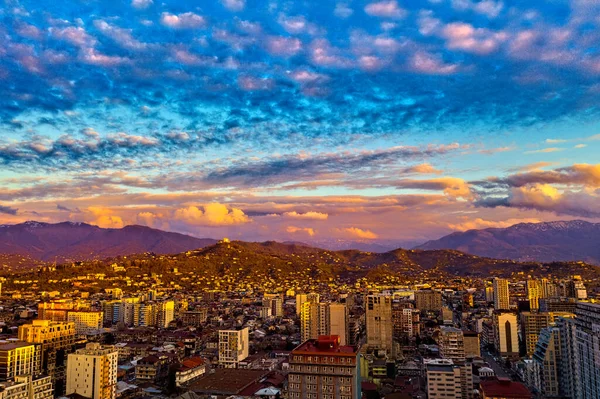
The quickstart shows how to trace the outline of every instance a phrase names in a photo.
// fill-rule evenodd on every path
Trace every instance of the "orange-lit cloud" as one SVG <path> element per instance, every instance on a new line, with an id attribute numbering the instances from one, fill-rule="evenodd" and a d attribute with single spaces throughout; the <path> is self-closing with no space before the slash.
<path id="1" fill-rule="evenodd" d="M 306 234 L 311 237 L 315 235 L 316 233 L 314 229 L 312 228 L 307 227 L 287 226 L 286 228 L 286 232 L 293 234 L 298 233 L 302 233 Z"/>
<path id="2" fill-rule="evenodd" d="M 202 226 L 222 226 L 249 223 L 251 220 L 241 209 L 233 208 L 228 208 L 226 205 L 217 203 L 211 203 L 206 205 L 202 209 L 196 206 L 190 206 L 186 208 L 177 209 L 174 214 L 174 219 L 193 225 Z"/>

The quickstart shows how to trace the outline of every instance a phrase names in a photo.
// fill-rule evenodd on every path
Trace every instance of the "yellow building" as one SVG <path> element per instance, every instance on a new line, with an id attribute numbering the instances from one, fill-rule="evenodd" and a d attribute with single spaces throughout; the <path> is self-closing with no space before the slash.
<path id="1" fill-rule="evenodd" d="M 74 323 L 75 330 L 77 335 L 92 335 L 97 333 L 102 330 L 104 313 L 101 311 L 72 311 L 68 313 L 67 318 L 68 322 Z"/>
<path id="2" fill-rule="evenodd" d="M 37 346 L 30 343 L 18 341 L 9 342 L 0 345 L 0 382 L 13 380 L 15 377 L 25 375 L 39 375 L 41 362 L 40 352 Z"/>

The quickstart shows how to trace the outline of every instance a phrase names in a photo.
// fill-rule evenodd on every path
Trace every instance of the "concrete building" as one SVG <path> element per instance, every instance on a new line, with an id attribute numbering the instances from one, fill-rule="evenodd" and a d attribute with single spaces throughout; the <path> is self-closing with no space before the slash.
<path id="1" fill-rule="evenodd" d="M 5 382 L 0 383 L 0 399 L 50 399 L 54 397 L 51 379 L 49 376 L 33 377 L 29 375 L 16 376 L 13 381 Z"/>
<path id="2" fill-rule="evenodd" d="M 237 368 L 240 361 L 241 361 L 247 358 L 249 354 L 249 328 L 245 328 L 241 330 L 220 330 L 219 333 L 218 361 L 221 366 L 229 368 Z"/>
<path id="3" fill-rule="evenodd" d="M 115 399 L 116 395 L 116 389 L 118 365 L 118 352 L 116 348 L 112 347 L 104 347 L 97 343 L 88 343 L 85 349 L 79 349 L 75 353 L 69 354 L 67 364 L 67 374 L 66 395 L 77 394 L 83 397 L 91 399 Z"/>
<path id="4" fill-rule="evenodd" d="M 547 288 L 544 286 L 548 283 L 546 279 L 541 280 L 537 280 L 529 279 L 526 283 L 526 289 L 527 299 L 529 300 L 530 310 L 534 311 L 539 309 L 539 300 L 546 297 Z"/>
<path id="5" fill-rule="evenodd" d="M 185 311 L 181 313 L 181 320 L 184 326 L 188 326 L 199 327 L 203 325 L 207 321 L 208 317 L 208 312 L 206 308 L 199 308 L 201 309 L 196 309 L 192 311 Z"/>
<path id="6" fill-rule="evenodd" d="M 465 353 L 464 338 L 463 331 L 453 327 L 441 326 L 438 342 L 441 358 L 450 359 L 454 361 L 464 361 L 466 356 Z"/>
<path id="7" fill-rule="evenodd" d="M 472 366 L 467 363 L 454 364 L 451 360 L 446 362 L 437 360 L 426 364 L 426 378 L 428 399 L 470 399 L 474 397 L 473 388 L 473 381 Z"/>
<path id="8" fill-rule="evenodd" d="M 442 307 L 442 295 L 440 291 L 430 290 L 419 290 L 414 293 L 415 300 L 415 304 L 416 308 L 422 311 L 441 311 Z"/>
<path id="9" fill-rule="evenodd" d="M 522 352 L 526 357 L 531 357 L 535 351 L 539 336 L 540 331 L 550 325 L 555 319 L 551 313 L 542 313 L 522 312 L 520 318 L 521 335 L 523 344 Z"/>
<path id="10" fill-rule="evenodd" d="M 0 344 L 0 382 L 10 381 L 19 376 L 27 375 L 36 376 L 41 373 L 41 359 L 39 347 L 34 344 L 20 341 L 7 342 L 9 343 Z"/>
<path id="11" fill-rule="evenodd" d="M 172 300 L 165 301 L 159 302 L 156 305 L 156 326 L 159 328 L 167 328 L 171 322 L 175 317 L 175 302 Z"/>
<path id="12" fill-rule="evenodd" d="M 335 335 L 340 336 L 340 345 L 346 345 L 348 341 L 348 310 L 345 304 L 337 303 L 322 303 L 304 302 L 301 313 L 301 338 L 303 342 L 310 339 L 316 339 L 322 335 Z"/>
<path id="13" fill-rule="evenodd" d="M 392 307 L 392 297 L 387 295 L 376 294 L 372 295 L 368 295 L 366 299 L 366 318 L 367 340 L 367 344 L 370 349 L 382 350 L 391 355 L 393 352 L 393 330 Z"/>
<path id="14" fill-rule="evenodd" d="M 494 345 L 497 352 L 503 357 L 518 358 L 519 354 L 518 325 L 517 327 L 517 314 L 510 312 L 502 312 L 496 311 L 493 315 L 493 323 Z"/>
<path id="15" fill-rule="evenodd" d="M 73 323 L 75 327 L 75 331 L 77 335 L 91 335 L 96 334 L 102 331 L 104 317 L 104 313 L 101 311 L 70 311 L 67 315 L 67 321 Z"/>
<path id="16" fill-rule="evenodd" d="M 346 346 L 349 340 L 348 335 L 349 312 L 347 306 L 341 303 L 329 303 L 328 325 L 327 334 L 323 335 L 334 335 L 339 337 L 339 346 Z"/>
<path id="17" fill-rule="evenodd" d="M 19 327 L 18 334 L 19 340 L 29 343 L 39 345 L 41 372 L 51 377 L 55 392 L 58 396 L 64 394 L 66 373 L 66 363 L 67 355 L 75 350 L 75 323 L 71 322 L 54 322 L 50 320 L 33 320 L 31 324 L 25 324 Z"/>
<path id="18" fill-rule="evenodd" d="M 471 331 L 463 331 L 463 338 L 464 342 L 465 354 L 466 358 L 481 357 L 481 345 L 479 335 L 477 332 Z"/>
<path id="19" fill-rule="evenodd" d="M 316 293 L 311 293 L 307 294 L 297 294 L 296 297 L 296 312 L 297 316 L 301 316 L 302 307 L 305 302 L 319 303 L 320 299 L 320 295 Z"/>
<path id="20" fill-rule="evenodd" d="M 288 375 L 288 398 L 293 399 L 361 399 L 359 348 L 355 346 L 342 346 L 338 336 L 322 336 L 315 340 L 308 340 L 293 350 L 290 355 L 290 371 Z"/>
<path id="21" fill-rule="evenodd" d="M 533 382 L 533 387 L 536 392 L 545 398 L 560 397 L 561 393 L 559 375 L 559 366 L 561 362 L 560 330 L 555 327 L 541 329 L 535 351 L 532 357 L 533 363 L 533 376 L 527 379 Z"/>
<path id="22" fill-rule="evenodd" d="M 399 338 L 403 336 L 406 337 L 413 337 L 420 334 L 420 314 L 419 310 L 408 307 L 402 307 L 399 305 L 393 304 L 392 312 L 393 322 L 393 331 L 394 337 Z"/>
<path id="23" fill-rule="evenodd" d="M 600 399 L 600 304 L 596 304 L 579 302 L 575 311 L 575 339 L 573 352 L 574 356 L 573 363 L 575 366 L 574 370 L 575 378 L 574 385 L 577 386 L 576 399 Z"/>
<path id="24" fill-rule="evenodd" d="M 494 304 L 494 310 L 510 310 L 510 299 L 508 279 L 493 278 L 493 282 Z"/>

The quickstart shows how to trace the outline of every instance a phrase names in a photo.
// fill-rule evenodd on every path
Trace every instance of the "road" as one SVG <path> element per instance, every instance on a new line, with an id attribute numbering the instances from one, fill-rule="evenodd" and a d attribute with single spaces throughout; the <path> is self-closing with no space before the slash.
<path id="1" fill-rule="evenodd" d="M 511 378 L 511 377 L 504 367 L 499 362 L 495 361 L 492 355 L 487 352 L 482 352 L 482 356 L 484 359 L 490 366 L 494 371 L 497 377 L 502 377 Z"/>

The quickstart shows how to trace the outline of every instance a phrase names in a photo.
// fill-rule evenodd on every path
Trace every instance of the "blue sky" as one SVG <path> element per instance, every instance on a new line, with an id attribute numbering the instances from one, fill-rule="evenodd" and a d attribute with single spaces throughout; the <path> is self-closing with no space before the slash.
<path id="1" fill-rule="evenodd" d="M 114 227 L 135 223 L 201 236 L 229 235 L 241 239 L 360 240 L 407 244 L 470 228 L 505 226 L 517 222 L 581 218 L 598 221 L 600 176 L 598 131 L 600 3 L 590 0 L 540 2 L 483 0 L 375 1 L 161 1 L 143 0 L 105 2 L 92 0 L 63 2 L 3 0 L 0 10 L 0 193 L 0 222 L 73 220 Z"/>

